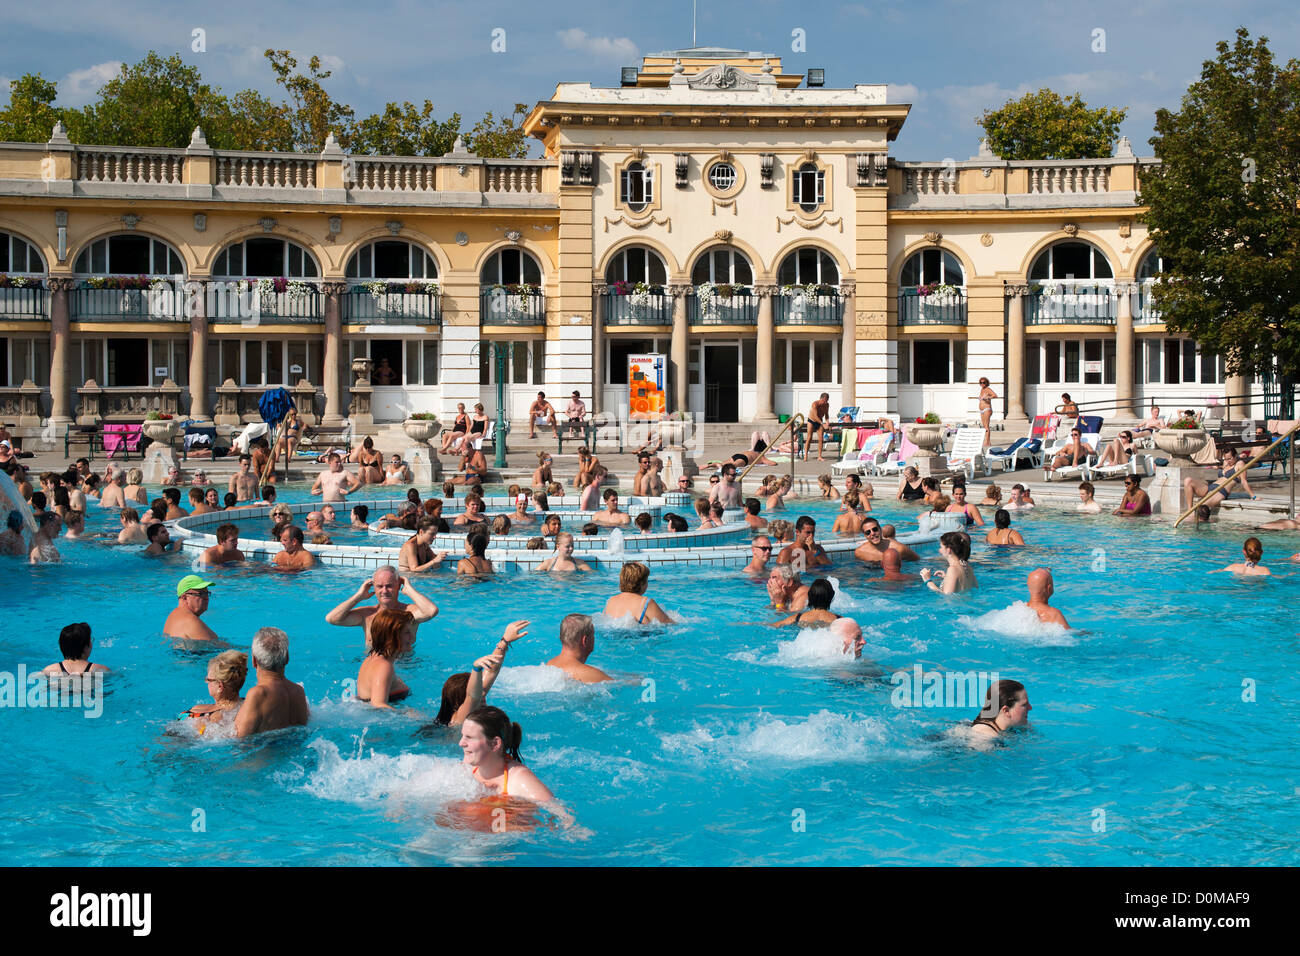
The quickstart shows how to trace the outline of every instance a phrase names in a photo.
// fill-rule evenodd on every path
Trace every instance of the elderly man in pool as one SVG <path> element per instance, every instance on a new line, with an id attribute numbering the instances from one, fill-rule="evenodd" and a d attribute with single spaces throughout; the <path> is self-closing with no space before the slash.
<path id="1" fill-rule="evenodd" d="M 281 629 L 270 627 L 263 627 L 257 631 L 252 643 L 251 656 L 257 677 L 256 685 L 250 689 L 236 714 L 234 727 L 236 737 L 244 737 L 259 733 L 307 724 L 309 717 L 309 707 L 303 687 L 287 679 L 284 672 L 289 660 L 288 635 Z"/>
<path id="2" fill-rule="evenodd" d="M 213 584 L 196 575 L 186 575 L 177 585 L 178 604 L 168 616 L 164 625 L 164 633 L 170 637 L 192 640 L 218 640 L 217 634 L 200 620 L 201 615 L 209 608 L 209 589 Z"/>
<path id="3" fill-rule="evenodd" d="M 439 610 L 436 604 L 418 592 L 407 578 L 401 576 L 394 566 L 388 565 L 376 569 L 370 578 L 365 579 L 357 592 L 326 614 L 326 623 L 338 626 L 361 626 L 364 631 L 366 648 L 371 646 L 369 627 L 372 615 L 380 609 L 409 611 L 413 618 L 403 632 L 400 653 L 408 653 L 414 643 L 418 625 L 435 617 Z M 375 606 L 357 607 L 359 603 L 373 595 L 378 599 Z M 401 594 L 410 597 L 410 603 L 400 601 Z"/>

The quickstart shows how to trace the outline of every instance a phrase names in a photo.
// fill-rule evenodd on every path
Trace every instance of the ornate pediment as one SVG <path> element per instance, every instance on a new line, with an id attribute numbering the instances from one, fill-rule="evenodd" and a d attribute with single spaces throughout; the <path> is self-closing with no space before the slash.
<path id="1" fill-rule="evenodd" d="M 691 89 L 710 90 L 757 90 L 759 84 L 756 78 L 726 63 L 709 68 L 687 78 L 687 84 Z"/>

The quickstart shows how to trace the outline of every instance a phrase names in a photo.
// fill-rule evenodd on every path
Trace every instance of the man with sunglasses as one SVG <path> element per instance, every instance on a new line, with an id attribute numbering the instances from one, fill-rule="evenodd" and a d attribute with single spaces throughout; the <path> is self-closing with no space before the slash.
<path id="1" fill-rule="evenodd" d="M 854 550 L 854 557 L 865 563 L 874 565 L 881 564 L 885 551 L 890 549 L 883 536 L 883 531 L 879 522 L 875 518 L 868 517 L 863 520 L 862 527 L 862 533 L 866 540 Z"/>
<path id="2" fill-rule="evenodd" d="M 736 469 L 734 464 L 729 463 L 722 466 L 720 473 L 720 482 L 716 484 L 710 479 L 711 488 L 709 498 L 710 502 L 720 502 L 724 508 L 733 509 L 741 506 L 741 492 L 740 487 L 736 480 Z"/>
<path id="3" fill-rule="evenodd" d="M 1076 467 L 1084 462 L 1089 456 L 1095 454 L 1094 449 L 1082 440 L 1081 430 L 1077 426 L 1071 429 L 1071 441 L 1058 452 L 1047 469 L 1049 473 L 1063 467 Z"/>
<path id="4" fill-rule="evenodd" d="M 751 561 L 742 570 L 742 574 L 757 576 L 767 574 L 767 566 L 771 556 L 773 548 L 770 539 L 766 536 L 756 536 L 751 543 Z"/>

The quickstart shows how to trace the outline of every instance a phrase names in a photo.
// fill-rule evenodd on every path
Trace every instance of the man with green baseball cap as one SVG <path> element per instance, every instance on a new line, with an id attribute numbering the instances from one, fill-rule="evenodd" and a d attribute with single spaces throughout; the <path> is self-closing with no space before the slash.
<path id="1" fill-rule="evenodd" d="M 217 640 L 217 635 L 200 620 L 200 616 L 207 610 L 209 601 L 209 589 L 213 584 L 197 575 L 184 576 L 177 585 L 178 605 L 170 613 L 164 625 L 164 632 L 167 636 L 191 640 Z"/>

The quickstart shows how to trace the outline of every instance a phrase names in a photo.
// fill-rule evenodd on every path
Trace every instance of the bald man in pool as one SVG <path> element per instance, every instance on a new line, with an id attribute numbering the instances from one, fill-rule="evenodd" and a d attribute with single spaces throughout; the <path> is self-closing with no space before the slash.
<path id="1" fill-rule="evenodd" d="M 1069 626 L 1061 611 L 1050 605 L 1050 599 L 1054 592 L 1054 583 L 1050 570 L 1043 568 L 1039 568 L 1030 573 L 1028 580 L 1029 599 L 1028 604 L 1038 615 L 1042 622 L 1058 624 L 1067 629 Z"/>

